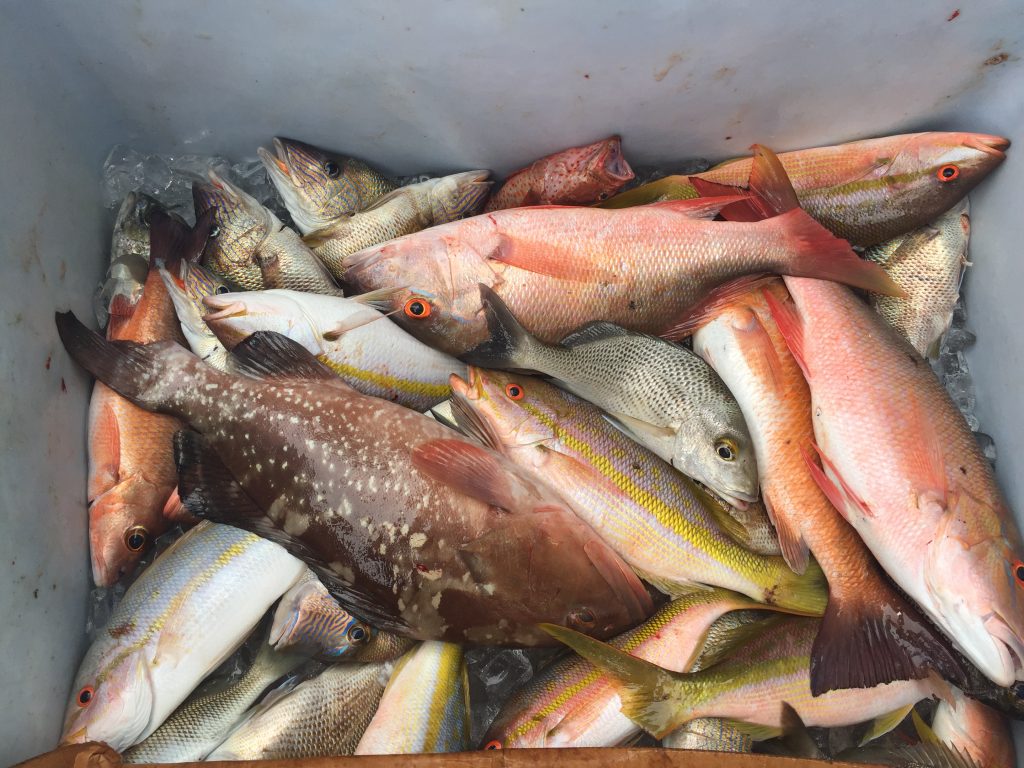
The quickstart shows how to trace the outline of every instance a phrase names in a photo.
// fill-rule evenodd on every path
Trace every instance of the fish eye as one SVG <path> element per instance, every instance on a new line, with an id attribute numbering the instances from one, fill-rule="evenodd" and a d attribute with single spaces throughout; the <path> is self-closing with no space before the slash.
<path id="1" fill-rule="evenodd" d="M 212 225 L 208 234 L 208 238 L 212 239 L 218 237 L 221 232 L 219 225 L 215 224 Z"/>
<path id="2" fill-rule="evenodd" d="M 134 526 L 126 531 L 124 535 L 124 542 L 127 548 L 133 552 L 140 552 L 145 546 L 148 539 L 148 532 L 143 526 Z"/>
<path id="3" fill-rule="evenodd" d="M 720 459 L 729 462 L 735 460 L 738 451 L 736 445 L 732 440 L 726 439 L 721 439 L 715 443 L 715 450 Z"/>
<path id="4" fill-rule="evenodd" d="M 365 627 L 360 624 L 356 624 L 348 631 L 348 639 L 354 644 L 362 644 L 368 640 L 369 635 Z"/>
<path id="5" fill-rule="evenodd" d="M 490 740 L 484 747 L 485 750 L 498 750 L 502 749 L 502 745 L 500 741 L 496 740 Z"/>
<path id="6" fill-rule="evenodd" d="M 404 307 L 404 313 L 410 317 L 419 319 L 429 317 L 432 311 L 430 303 L 424 299 L 415 297 L 408 300 Z"/>
<path id="7" fill-rule="evenodd" d="M 230 289 L 225 285 L 221 285 L 216 288 L 216 294 L 221 295 L 225 294 L 230 293 Z"/>
<path id="8" fill-rule="evenodd" d="M 81 708 L 85 708 L 90 704 L 94 697 L 94 688 L 91 686 L 84 686 L 78 693 L 76 697 L 76 703 Z"/>
<path id="9" fill-rule="evenodd" d="M 947 164 L 940 167 L 937 172 L 937 177 L 940 182 L 947 182 L 952 181 L 958 178 L 960 174 L 960 170 L 956 164 Z"/>
<path id="10" fill-rule="evenodd" d="M 326 174 L 329 178 L 337 178 L 340 174 L 341 170 L 339 165 L 333 161 L 327 161 L 323 167 Z"/>
<path id="11" fill-rule="evenodd" d="M 1024 587 L 1024 562 L 1018 560 L 1013 563 L 1012 571 L 1018 585 Z"/>
<path id="12" fill-rule="evenodd" d="M 605 192 L 601 192 L 600 194 L 599 192 L 597 199 L 600 201 L 606 200 L 609 196 L 609 193 Z"/>
<path id="13" fill-rule="evenodd" d="M 580 627 L 589 628 L 593 626 L 596 620 L 593 611 L 588 608 L 583 608 L 575 611 L 569 616 L 569 623 Z"/>
<path id="14" fill-rule="evenodd" d="M 514 401 L 522 400 L 525 394 L 524 390 L 520 385 L 513 383 L 508 383 L 505 388 L 505 393 L 508 398 Z"/>

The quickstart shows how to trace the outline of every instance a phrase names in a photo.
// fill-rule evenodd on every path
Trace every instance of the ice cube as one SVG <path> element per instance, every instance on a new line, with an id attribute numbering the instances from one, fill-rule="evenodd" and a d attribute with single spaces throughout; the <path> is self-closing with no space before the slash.
<path id="1" fill-rule="evenodd" d="M 973 345 L 976 341 L 976 335 L 962 326 L 961 328 L 951 328 L 944 337 L 942 342 L 943 348 L 950 352 L 960 352 Z"/>
<path id="2" fill-rule="evenodd" d="M 132 148 L 124 145 L 114 145 L 103 164 L 102 175 L 103 198 L 105 205 L 109 208 L 117 208 L 125 196 L 131 191 L 138 189 L 141 185 L 144 174 L 142 168 L 144 157 L 138 152 Z"/>
<path id="3" fill-rule="evenodd" d="M 152 196 L 157 197 L 167 190 L 172 180 L 172 171 L 166 160 L 158 155 L 148 155 L 142 163 L 142 171 L 143 177 L 142 190 Z"/>

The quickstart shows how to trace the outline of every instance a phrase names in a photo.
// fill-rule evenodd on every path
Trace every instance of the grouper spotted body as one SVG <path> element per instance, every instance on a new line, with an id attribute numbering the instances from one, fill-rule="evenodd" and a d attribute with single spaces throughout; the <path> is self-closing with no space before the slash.
<path id="1" fill-rule="evenodd" d="M 234 348 L 234 365 L 243 375 L 217 371 L 177 344 L 112 344 L 87 329 L 70 314 L 56 316 L 62 341 L 78 363 L 142 408 L 177 416 L 191 427 L 174 437 L 181 497 L 193 514 L 246 528 L 279 543 L 313 567 L 344 608 L 380 629 L 418 638 L 473 643 L 539 645 L 551 642 L 536 624 L 556 621 L 605 638 L 638 622 L 652 611 L 651 599 L 639 579 L 596 533 L 565 507 L 557 493 L 532 472 L 419 413 L 351 389 L 295 342 L 273 333 L 256 333 Z"/>

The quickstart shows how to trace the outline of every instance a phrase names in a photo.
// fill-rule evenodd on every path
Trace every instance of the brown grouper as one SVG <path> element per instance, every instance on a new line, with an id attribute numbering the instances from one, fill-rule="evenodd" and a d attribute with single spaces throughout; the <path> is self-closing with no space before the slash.
<path id="1" fill-rule="evenodd" d="M 295 342 L 274 333 L 257 333 L 235 348 L 235 363 L 243 375 L 218 372 L 176 343 L 109 342 L 84 327 L 72 314 L 57 314 L 59 335 L 72 357 L 100 380 L 141 407 L 180 418 L 191 427 L 174 436 L 181 497 L 194 514 L 249 529 L 281 544 L 316 570 L 344 607 L 377 627 L 417 638 L 486 644 L 542 645 L 552 641 L 535 626 L 543 621 L 572 626 L 604 638 L 641 621 L 653 608 L 643 584 L 595 532 L 566 508 L 557 493 L 528 470 L 417 412 L 352 390 Z"/>

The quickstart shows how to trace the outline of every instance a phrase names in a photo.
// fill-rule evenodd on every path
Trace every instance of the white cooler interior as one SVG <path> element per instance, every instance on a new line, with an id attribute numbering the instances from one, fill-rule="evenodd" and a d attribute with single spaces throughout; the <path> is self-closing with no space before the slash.
<path id="1" fill-rule="evenodd" d="M 85 428 L 90 379 L 73 365 L 57 341 L 52 312 L 69 308 L 91 319 L 91 294 L 107 262 L 112 214 L 101 206 L 101 162 L 113 143 L 125 143 L 147 152 L 219 153 L 233 159 L 249 157 L 274 134 L 292 136 L 360 156 L 398 174 L 488 168 L 501 175 L 545 153 L 619 132 L 630 163 L 644 165 L 696 157 L 718 159 L 742 153 L 754 140 L 780 150 L 919 129 L 955 129 L 1008 135 L 1015 143 L 1008 160 L 972 197 L 972 261 L 967 281 L 969 324 L 979 338 L 968 354 L 976 386 L 981 429 L 995 437 L 1001 487 L 1024 519 L 1024 412 L 1019 395 L 1024 366 L 1024 339 L 1021 335 L 1024 141 L 1023 6 L 996 0 L 890 3 L 652 1 L 647 3 L 514 0 L 376 3 L 363 0 L 294 2 L 108 0 L 102 3 L 5 2 L 0 10 L 0 254 L 0 570 L 0 674 L 7 696 L 0 732 L 4 764 L 54 747 L 75 666 L 83 649 L 88 570 L 85 505 Z"/>

